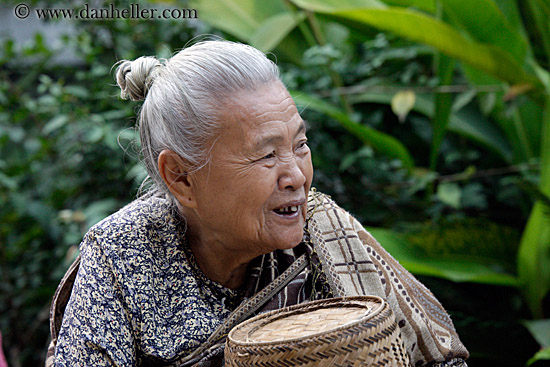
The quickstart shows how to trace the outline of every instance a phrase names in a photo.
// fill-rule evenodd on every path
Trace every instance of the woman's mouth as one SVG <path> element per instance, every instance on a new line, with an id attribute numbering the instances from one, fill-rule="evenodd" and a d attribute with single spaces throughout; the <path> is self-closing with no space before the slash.
<path id="1" fill-rule="evenodd" d="M 285 202 L 273 209 L 273 211 L 279 218 L 290 219 L 294 219 L 298 217 L 302 214 L 303 207 L 306 203 L 305 199 L 300 199 L 298 200 L 294 200 Z"/>
<path id="2" fill-rule="evenodd" d="M 275 213 L 279 214 L 280 215 L 290 215 L 294 214 L 299 211 L 300 207 L 300 205 L 296 206 L 288 206 L 276 209 L 274 209 Z"/>

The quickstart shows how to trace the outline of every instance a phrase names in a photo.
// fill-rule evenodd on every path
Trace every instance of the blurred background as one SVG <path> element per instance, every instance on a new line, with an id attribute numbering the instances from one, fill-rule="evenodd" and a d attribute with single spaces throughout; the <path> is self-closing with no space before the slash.
<path id="1" fill-rule="evenodd" d="M 59 281 L 78 252 L 78 244 L 89 227 L 135 198 L 145 174 L 140 164 L 134 123 L 139 104 L 120 100 L 113 76 L 116 61 L 147 55 L 168 57 L 198 36 L 209 34 L 254 45 L 278 63 L 284 81 L 310 125 L 309 136 L 315 170 L 314 185 L 355 215 L 396 258 L 430 288 L 449 311 L 461 337 L 471 353 L 469 366 L 550 366 L 550 3 L 546 0 L 216 0 L 146 2 L 135 0 L 142 8 L 179 9 L 171 19 L 38 19 L 37 9 L 84 9 L 86 2 L 28 1 L 29 17 L 19 20 L 15 12 L 20 1 L 4 1 L 0 7 L 0 330 L 9 367 L 43 365 L 49 334 L 48 314 L 51 298 Z M 90 8 L 130 8 L 130 2 L 88 2 Z"/>

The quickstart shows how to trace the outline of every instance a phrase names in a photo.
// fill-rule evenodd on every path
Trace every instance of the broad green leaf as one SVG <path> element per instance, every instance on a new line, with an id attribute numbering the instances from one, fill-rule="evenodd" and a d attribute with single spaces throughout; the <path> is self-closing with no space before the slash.
<path id="1" fill-rule="evenodd" d="M 249 43 L 263 52 L 268 52 L 274 49 L 306 16 L 301 12 L 296 14 L 288 12 L 280 13 L 273 16 L 264 21 L 251 37 Z"/>
<path id="2" fill-rule="evenodd" d="M 305 42 L 304 36 L 295 29 L 287 24 L 283 29 L 275 29 L 275 25 L 280 23 L 279 14 L 288 14 L 288 8 L 283 1 L 277 0 L 191 0 L 191 5 L 197 10 L 202 21 L 233 36 L 241 41 L 249 44 L 253 42 L 263 49 L 267 49 L 265 43 L 272 49 L 276 47 L 276 53 L 279 59 L 287 59 L 299 65 Z"/>
<path id="3" fill-rule="evenodd" d="M 235 36 L 243 40 L 248 41 L 251 36 L 259 26 L 262 19 L 255 18 L 247 9 L 251 9 L 254 1 L 240 2 L 233 0 L 197 0 L 190 3 L 193 8 L 196 8 L 201 19 L 206 22 L 217 28 Z"/>
<path id="4" fill-rule="evenodd" d="M 432 46 L 449 56 L 469 64 L 511 84 L 529 84 L 538 88 L 539 84 L 538 80 L 525 72 L 523 68 L 510 53 L 498 47 L 480 43 L 470 40 L 461 35 L 459 31 L 449 25 L 430 16 L 416 11 L 395 7 L 390 7 L 386 9 L 376 8 L 362 8 L 351 10 L 329 9 L 325 7 L 315 7 L 318 1 L 308 0 L 302 7 L 307 10 L 317 11 L 349 21 L 360 27 L 368 26 L 391 32 L 414 41 Z M 305 2 L 294 0 L 297 4 Z"/>
<path id="5" fill-rule="evenodd" d="M 436 0 L 383 0 L 387 5 L 392 6 L 410 7 L 425 11 L 434 14 L 436 11 Z"/>
<path id="6" fill-rule="evenodd" d="M 542 300 L 550 290 L 550 218 L 545 214 L 544 210 L 545 206 L 540 202 L 536 202 L 533 208 L 522 237 L 518 254 L 518 273 L 522 286 L 523 291 L 534 317 L 542 317 Z"/>
<path id="7" fill-rule="evenodd" d="M 506 140 L 504 136 L 485 119 L 478 115 L 463 110 L 452 114 L 449 121 L 448 130 L 472 140 L 486 147 L 503 158 L 506 162 L 511 162 L 512 158 L 510 145 Z M 349 99 L 351 103 L 376 103 L 391 104 L 391 94 L 366 93 L 360 95 L 354 96 Z M 434 101 L 422 95 L 417 95 L 415 105 L 413 110 L 430 118 L 434 117 Z"/>
<path id="8" fill-rule="evenodd" d="M 301 92 L 291 92 L 292 95 L 297 105 L 303 106 L 328 115 L 336 120 L 348 131 L 368 145 L 377 151 L 386 154 L 387 156 L 400 159 L 405 167 L 411 168 L 414 166 L 414 162 L 410 154 L 404 145 L 396 139 L 391 136 L 359 123 L 351 119 L 346 113 L 331 105 L 327 102 L 305 94 Z"/>
<path id="9" fill-rule="evenodd" d="M 295 4 L 301 8 L 306 9 L 310 11 L 321 12 L 329 12 L 337 10 L 349 9 L 368 8 L 384 8 L 388 7 L 381 1 L 375 0 L 340 0 L 337 2 L 333 0 L 290 0 Z"/>
<path id="10" fill-rule="evenodd" d="M 244 41 L 248 42 L 264 20 L 278 13 L 286 11 L 284 4 L 278 1 L 254 0 L 192 0 L 190 4 L 192 8 L 197 9 L 200 19 L 205 22 Z"/>
<path id="11" fill-rule="evenodd" d="M 446 0 L 442 2 L 444 12 L 451 21 L 460 28 L 465 30 L 476 41 L 497 46 L 506 51 L 515 58 L 520 65 L 525 61 L 527 46 L 527 42 L 517 30 L 513 28 L 509 22 L 493 0 Z"/>
<path id="12" fill-rule="evenodd" d="M 431 276 L 442 278 L 457 282 L 471 282 L 507 286 L 517 286 L 517 280 L 513 275 L 497 271 L 491 266 L 482 260 L 476 261 L 476 259 L 468 258 L 440 259 L 427 256 L 415 246 L 411 246 L 402 234 L 396 232 L 388 229 L 380 228 L 368 228 L 369 231 L 391 255 L 395 257 L 403 266 L 413 274 Z"/>

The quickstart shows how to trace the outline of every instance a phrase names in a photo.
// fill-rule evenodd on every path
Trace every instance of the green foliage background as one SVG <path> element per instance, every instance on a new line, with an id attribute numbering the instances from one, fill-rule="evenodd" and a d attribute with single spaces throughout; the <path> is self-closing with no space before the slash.
<path id="1" fill-rule="evenodd" d="M 537 230 L 526 228 L 530 216 L 545 221 L 545 210 L 532 214 L 535 201 L 543 209 L 549 193 L 544 185 L 544 117 L 547 112 L 545 74 L 548 68 L 544 32 L 549 34 L 548 17 L 535 21 L 531 7 L 541 6 L 539 17 L 550 14 L 544 1 L 521 2 L 478 0 L 477 6 L 483 6 L 507 27 L 499 41 L 466 17 L 474 1 L 447 1 L 442 8 L 439 1 L 354 1 L 340 2 L 305 0 L 236 1 L 198 0 L 189 4 L 181 2 L 142 4 L 154 7 L 197 7 L 199 20 L 101 20 L 76 21 L 59 48 L 48 46 L 40 33 L 23 45 L 6 39 L 0 49 L 0 329 L 10 367 L 42 364 L 48 340 L 48 307 L 58 282 L 77 253 L 80 240 L 89 227 L 133 199 L 145 174 L 139 162 L 134 122 L 138 105 L 119 99 L 111 67 L 119 60 L 148 55 L 168 57 L 198 35 L 215 34 L 271 51 L 310 128 L 309 134 L 315 169 L 314 185 L 356 215 L 391 253 L 433 290 L 450 312 L 462 338 L 472 354 L 470 365 L 523 366 L 540 349 L 536 364 L 543 365 L 549 329 L 542 327 L 550 316 L 550 299 L 543 276 L 534 283 L 530 271 L 535 274 L 548 256 L 546 241 L 539 245 Z M 451 42 L 442 46 L 414 35 L 414 27 L 423 22 L 448 31 Z M 390 106 L 392 98 L 404 89 L 413 90 L 417 100 L 405 119 L 398 119 Z M 512 60 L 496 74 L 478 65 L 494 53 Z M 80 61 L 71 65 L 55 58 L 64 47 L 73 50 Z M 402 17 L 395 27 L 370 21 L 373 12 L 390 20 Z M 531 252 L 542 249 L 536 260 L 518 256 L 521 246 Z M 81 8 L 84 3 L 59 3 L 51 6 Z M 467 52 L 463 37 L 474 53 L 464 56 Z M 117 8 L 127 7 L 125 2 L 114 3 Z"/>

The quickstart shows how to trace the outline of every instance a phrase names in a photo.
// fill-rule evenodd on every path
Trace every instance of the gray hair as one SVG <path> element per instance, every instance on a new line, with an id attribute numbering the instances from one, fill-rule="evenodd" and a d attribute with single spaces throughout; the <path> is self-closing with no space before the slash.
<path id="1" fill-rule="evenodd" d="M 242 91 L 253 91 L 264 85 L 280 80 L 278 67 L 260 51 L 248 45 L 226 41 L 204 41 L 184 49 L 167 60 L 154 57 L 141 57 L 133 61 L 121 60 L 116 71 L 116 79 L 121 91 L 121 98 L 135 101 L 144 100 L 138 119 L 140 134 L 142 156 L 148 174 L 158 189 L 171 196 L 158 170 L 158 156 L 162 150 L 167 149 L 174 151 L 196 171 L 206 165 L 219 128 L 224 105 L 230 97 Z"/>

